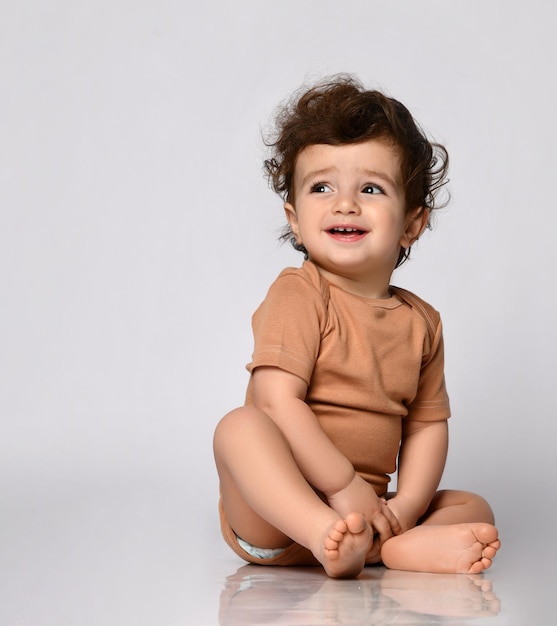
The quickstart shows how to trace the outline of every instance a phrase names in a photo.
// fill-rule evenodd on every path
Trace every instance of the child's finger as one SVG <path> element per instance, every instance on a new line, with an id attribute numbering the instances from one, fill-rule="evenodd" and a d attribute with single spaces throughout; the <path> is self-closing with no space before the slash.
<path id="1" fill-rule="evenodd" d="M 375 515 L 371 523 L 372 528 L 380 537 L 382 543 L 393 536 L 393 530 L 390 522 L 382 512 Z"/>
<path id="2" fill-rule="evenodd" d="M 382 511 L 389 524 L 393 534 L 398 535 L 402 533 L 402 528 L 398 520 L 392 511 L 388 506 L 386 501 L 381 500 L 382 504 Z"/>

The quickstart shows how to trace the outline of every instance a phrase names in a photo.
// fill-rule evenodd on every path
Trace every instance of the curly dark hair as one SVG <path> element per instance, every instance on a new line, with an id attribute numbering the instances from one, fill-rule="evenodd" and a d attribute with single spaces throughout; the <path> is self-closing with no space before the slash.
<path id="1" fill-rule="evenodd" d="M 264 168 L 270 185 L 285 202 L 292 202 L 294 193 L 293 181 L 297 156 L 306 147 L 317 144 L 341 145 L 358 143 L 373 139 L 379 139 L 391 142 L 398 148 L 401 159 L 401 175 L 405 190 L 406 212 L 410 213 L 420 207 L 429 212 L 428 225 L 431 229 L 431 212 L 447 203 L 437 203 L 438 192 L 447 182 L 448 154 L 443 145 L 429 141 L 404 105 L 376 90 L 366 90 L 356 78 L 347 74 L 340 74 L 325 80 L 308 89 L 303 89 L 295 93 L 292 99 L 280 108 L 275 118 L 275 132 L 264 142 L 271 151 L 271 156 L 264 161 Z M 295 248 L 307 254 L 305 248 L 296 242 L 290 227 L 286 226 L 281 236 L 282 241 L 289 240 Z M 409 257 L 410 249 L 401 248 L 397 268 Z"/>

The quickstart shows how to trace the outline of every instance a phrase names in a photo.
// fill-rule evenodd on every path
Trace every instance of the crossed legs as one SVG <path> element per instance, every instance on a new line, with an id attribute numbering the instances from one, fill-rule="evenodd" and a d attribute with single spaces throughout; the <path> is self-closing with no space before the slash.
<path id="1" fill-rule="evenodd" d="M 263 548 L 279 548 L 289 546 L 293 541 L 309 549 L 330 577 L 350 577 L 358 575 L 364 566 L 366 554 L 371 542 L 371 529 L 361 514 L 356 511 L 342 518 L 319 497 L 301 474 L 287 442 L 274 422 L 264 413 L 253 407 L 244 407 L 227 414 L 217 426 L 214 439 L 215 460 L 220 479 L 222 503 L 228 521 L 238 536 L 253 545 Z M 491 510 L 482 498 L 465 492 L 441 491 L 435 497 L 421 525 L 386 541 L 382 547 L 381 558 L 386 566 L 395 569 L 443 573 L 479 573 L 490 566 L 499 544 Z"/>
<path id="2" fill-rule="evenodd" d="M 237 535 L 252 545 L 268 548 L 286 547 L 294 541 L 310 550 L 331 577 L 356 576 L 364 566 L 366 552 L 371 539 L 371 530 L 361 514 L 354 512 L 343 518 L 321 500 L 302 475 L 280 430 L 266 414 L 252 407 L 244 407 L 230 413 L 221 420 L 215 432 L 214 445 L 215 457 L 220 479 L 222 503 L 227 519 Z"/>

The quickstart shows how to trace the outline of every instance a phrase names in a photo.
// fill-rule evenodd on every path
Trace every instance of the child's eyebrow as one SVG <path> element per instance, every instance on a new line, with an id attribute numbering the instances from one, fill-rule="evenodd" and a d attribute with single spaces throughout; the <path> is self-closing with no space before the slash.
<path id="1" fill-rule="evenodd" d="M 393 187 L 397 187 L 397 182 L 386 173 L 381 171 L 362 168 L 361 171 L 363 174 L 372 178 L 379 178 L 383 180 L 389 184 Z"/>
<path id="2" fill-rule="evenodd" d="M 334 167 L 330 167 L 317 170 L 312 170 L 307 173 L 304 177 L 301 182 L 301 186 L 305 186 L 310 180 L 314 179 L 318 179 L 338 170 L 338 168 Z"/>
<path id="3" fill-rule="evenodd" d="M 301 182 L 301 186 L 305 186 L 310 180 L 318 179 L 334 172 L 338 172 L 338 168 L 334 166 L 316 170 L 312 170 L 305 175 Z M 393 187 L 397 187 L 397 182 L 384 172 L 376 170 L 364 168 L 359 168 L 359 170 L 362 174 L 371 178 L 379 178 L 383 180 Z"/>

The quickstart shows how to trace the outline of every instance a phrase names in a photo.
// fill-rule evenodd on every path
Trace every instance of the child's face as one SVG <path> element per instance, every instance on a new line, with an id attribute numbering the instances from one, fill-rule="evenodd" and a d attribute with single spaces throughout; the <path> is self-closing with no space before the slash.
<path id="1" fill-rule="evenodd" d="M 349 290 L 375 297 L 385 297 L 388 293 L 388 285 L 400 251 L 400 247 L 409 247 L 425 227 L 428 212 L 406 214 L 404 189 L 400 181 L 400 159 L 395 147 L 381 140 L 369 140 L 361 143 L 336 146 L 332 145 L 310 145 L 298 154 L 294 176 L 294 201 L 285 205 L 287 217 L 298 242 L 304 245 L 310 258 L 330 281 Z"/>

